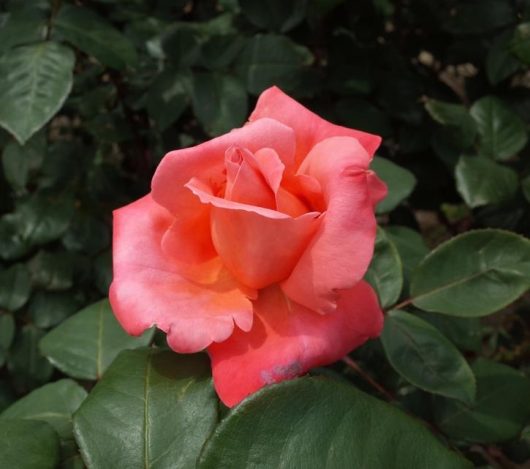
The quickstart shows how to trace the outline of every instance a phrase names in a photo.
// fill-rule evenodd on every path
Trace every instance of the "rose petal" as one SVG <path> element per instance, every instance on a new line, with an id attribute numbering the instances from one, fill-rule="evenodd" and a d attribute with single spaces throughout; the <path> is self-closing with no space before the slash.
<path id="1" fill-rule="evenodd" d="M 276 151 L 271 148 L 262 148 L 255 153 L 254 156 L 261 172 L 274 194 L 278 193 L 282 179 L 285 167 Z"/>
<path id="2" fill-rule="evenodd" d="M 193 179 L 186 185 L 203 203 L 212 205 L 212 237 L 215 247 L 225 266 L 241 283 L 255 289 L 259 289 L 286 278 L 318 228 L 320 221 L 319 212 L 308 212 L 295 219 L 280 212 L 230 201 L 213 196 L 208 187 Z"/>
<path id="3" fill-rule="evenodd" d="M 261 167 L 254 155 L 246 149 L 237 147 L 232 147 L 227 150 L 225 157 L 225 165 L 227 173 L 226 188 L 224 198 L 228 200 L 261 207 L 273 209 L 276 209 L 275 193 L 262 171 Z"/>
<path id="4" fill-rule="evenodd" d="M 162 249 L 165 254 L 178 262 L 182 262 L 192 264 L 206 262 L 217 256 L 215 249 L 212 242 L 210 230 L 210 208 L 203 205 L 198 207 L 195 216 L 186 218 L 182 217 L 174 220 L 170 227 L 165 233 L 162 238 Z"/>
<path id="5" fill-rule="evenodd" d="M 349 137 L 332 137 L 317 144 L 311 151 L 300 167 L 299 172 L 313 177 L 319 181 L 327 208 L 318 231 L 288 278 L 282 285 L 284 292 L 293 300 L 307 307 L 323 313 L 332 312 L 336 305 L 337 291 L 350 288 L 362 278 L 372 258 L 376 232 L 376 220 L 373 211 L 373 203 L 370 191 L 375 175 L 371 176 L 372 184 L 368 183 L 368 166 L 370 157 L 356 139 Z"/>
<path id="6" fill-rule="evenodd" d="M 200 205 L 199 201 L 183 186 L 193 177 L 199 176 L 202 180 L 212 184 L 220 184 L 225 180 L 223 176 L 225 153 L 229 147 L 234 146 L 245 148 L 254 153 L 262 148 L 273 148 L 281 158 L 285 165 L 290 164 L 294 161 L 295 143 L 295 138 L 293 130 L 281 123 L 269 118 L 257 120 L 243 127 L 194 147 L 169 152 L 162 160 L 157 169 L 152 181 L 152 196 L 154 200 L 179 218 L 193 218 Z"/>
<path id="7" fill-rule="evenodd" d="M 251 121 L 267 117 L 275 119 L 294 129 L 296 137 L 296 162 L 300 163 L 315 144 L 327 138 L 335 136 L 347 136 L 357 138 L 371 157 L 381 142 L 381 137 L 357 130 L 351 129 L 333 124 L 321 118 L 284 93 L 278 87 L 271 87 L 261 94 L 254 110 L 249 119 Z"/>
<path id="8" fill-rule="evenodd" d="M 375 294 L 370 286 L 363 281 L 341 294 L 337 310 L 332 314 L 322 316 L 288 300 L 277 286 L 262 291 L 254 306 L 254 324 L 250 332 L 237 331 L 225 342 L 213 344 L 208 348 L 212 363 L 214 385 L 221 400 L 229 407 L 234 406 L 247 396 L 268 384 L 274 383 L 300 375 L 312 368 L 334 362 L 370 338 L 379 335 L 383 324 L 383 317 Z"/>
<path id="9" fill-rule="evenodd" d="M 193 281 L 185 279 L 181 274 L 182 268 L 161 250 L 161 239 L 174 220 L 169 211 L 156 204 L 149 195 L 114 212 L 113 260 L 114 264 L 114 276 L 110 291 L 110 300 L 117 319 L 128 333 L 137 335 L 154 325 L 167 332 L 169 345 L 177 352 L 196 352 L 205 348 L 213 342 L 226 340 L 234 331 L 234 321 L 241 329 L 249 330 L 252 324 L 252 305 L 235 280 L 222 266 L 218 258 L 204 264 L 194 266 Z"/>
<path id="10" fill-rule="evenodd" d="M 372 202 L 374 206 L 380 201 L 386 197 L 388 190 L 386 184 L 378 177 L 374 171 L 368 171 L 367 178 L 369 179 L 367 180 L 371 196 Z"/>

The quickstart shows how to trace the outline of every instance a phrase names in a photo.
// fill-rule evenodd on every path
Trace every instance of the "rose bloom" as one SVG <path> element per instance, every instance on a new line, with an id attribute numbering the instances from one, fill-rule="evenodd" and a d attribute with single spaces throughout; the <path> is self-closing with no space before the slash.
<path id="1" fill-rule="evenodd" d="M 264 386 L 297 376 L 314 367 L 332 363 L 380 332 L 383 320 L 376 294 L 362 279 L 372 258 L 376 231 L 375 204 L 386 195 L 386 187 L 368 167 L 381 137 L 331 124 L 274 87 L 263 92 L 248 122 L 241 128 L 197 146 L 169 152 L 157 167 L 150 194 L 114 212 L 113 259 L 114 276 L 109 295 L 116 317 L 127 332 L 136 336 L 154 325 L 166 333 L 169 346 L 178 353 L 193 353 L 206 349 L 210 357 L 215 388 L 221 400 L 230 407 Z"/>

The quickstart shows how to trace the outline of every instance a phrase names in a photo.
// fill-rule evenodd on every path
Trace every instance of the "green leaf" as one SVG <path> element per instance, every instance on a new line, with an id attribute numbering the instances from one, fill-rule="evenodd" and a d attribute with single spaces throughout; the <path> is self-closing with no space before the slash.
<path id="1" fill-rule="evenodd" d="M 525 123 L 498 98 L 491 96 L 486 96 L 475 102 L 471 108 L 470 113 L 476 123 L 479 135 L 479 147 L 481 154 L 494 159 L 501 160 L 505 160 L 516 154 L 526 145 L 527 139 L 527 135 Z"/>
<path id="2" fill-rule="evenodd" d="M 134 46 L 127 37 L 122 34 L 104 19 L 97 15 L 92 9 L 68 5 L 64 5 L 60 10 L 55 22 L 54 30 L 58 35 L 60 39 L 65 39 L 84 52 L 93 56 L 104 65 L 121 70 L 128 66 L 134 66 L 137 61 L 137 55 Z"/>
<path id="3" fill-rule="evenodd" d="M 15 46 L 40 41 L 44 39 L 46 24 L 46 12 L 41 9 L 29 6 L 18 11 L 14 11 L 8 14 L 5 23 L 0 26 L 0 54 L 4 53 Z"/>
<path id="4" fill-rule="evenodd" d="M 476 390 L 475 381 L 472 371 L 464 358 L 453 344 L 433 326 L 418 317 L 403 311 L 391 311 L 386 318 L 381 339 L 387 357 L 393 368 L 408 381 L 425 391 L 460 400 L 467 403 L 472 403 L 474 399 Z"/>
<path id="5" fill-rule="evenodd" d="M 9 311 L 15 311 L 24 305 L 27 301 L 31 292 L 31 280 L 27 269 L 24 264 L 13 264 L 10 268 L 0 272 L 0 308 L 3 308 Z"/>
<path id="6" fill-rule="evenodd" d="M 201 448 L 217 421 L 218 402 L 212 387 L 209 372 L 209 361 L 205 355 L 178 355 L 168 350 L 142 349 L 122 352 L 108 370 L 103 378 L 95 387 L 74 416 L 74 434 L 88 467 L 111 467 L 115 469 L 127 469 L 139 467 L 176 468 L 193 468 Z"/>
<path id="7" fill-rule="evenodd" d="M 482 345 L 482 326 L 479 318 L 463 318 L 420 311 L 416 313 L 421 318 L 427 321 L 435 327 L 461 350 L 476 352 L 480 352 Z"/>
<path id="8" fill-rule="evenodd" d="M 388 238 L 382 229 L 378 228 L 373 257 L 365 278 L 377 292 L 381 306 L 384 308 L 394 305 L 399 298 L 403 284 L 402 266 L 398 251 L 392 242 Z"/>
<path id="9" fill-rule="evenodd" d="M 73 79 L 72 75 L 75 59 L 74 53 L 69 48 L 51 41 L 47 41 L 31 45 L 17 47 L 0 57 L 0 74 L 3 78 L 3 84 L 0 90 L 0 125 L 13 134 L 18 141 L 22 145 L 57 113 L 66 99 L 72 87 Z"/>
<path id="10" fill-rule="evenodd" d="M 486 73 L 491 84 L 496 85 L 514 73 L 519 69 L 520 65 L 518 61 L 510 51 L 510 44 L 511 36 L 508 34 L 503 34 L 494 41 L 492 46 L 489 48 L 486 60 Z"/>
<path id="11" fill-rule="evenodd" d="M 181 68 L 188 68 L 196 63 L 200 56 L 201 41 L 197 29 L 190 25 L 183 22 L 179 22 L 171 25 L 159 36 L 148 42 L 148 50 L 157 50 L 157 54 L 161 58 L 167 58 L 174 67 Z M 215 32 L 211 31 L 212 35 Z"/>
<path id="12" fill-rule="evenodd" d="M 189 99 L 188 82 L 189 76 L 171 68 L 167 68 L 154 81 L 149 88 L 146 95 L 146 104 L 149 115 L 155 122 L 160 131 L 165 130 L 179 118 L 188 105 Z"/>
<path id="13" fill-rule="evenodd" d="M 15 333 L 15 322 L 12 316 L 4 313 L 0 315 L 0 367 L 2 367 L 6 360 L 9 349 L 13 341 Z"/>
<path id="14" fill-rule="evenodd" d="M 202 44 L 200 53 L 201 63 L 207 68 L 214 70 L 222 69 L 227 67 L 234 61 L 244 44 L 243 38 L 240 35 L 234 34 L 228 35 L 214 35 Z"/>
<path id="15" fill-rule="evenodd" d="M 153 336 L 154 330 L 148 331 L 138 338 L 130 336 L 124 331 L 115 318 L 107 300 L 102 300 L 85 308 L 63 322 L 57 327 L 48 333 L 40 342 L 40 348 L 43 354 L 59 369 L 71 377 L 82 379 L 99 379 L 121 350 L 140 347 L 148 344 Z"/>
<path id="16" fill-rule="evenodd" d="M 431 252 L 417 268 L 412 279 L 411 292 L 414 305 L 423 310 L 464 317 L 475 317 L 484 316 L 499 310 L 511 303 L 530 287 L 530 240 L 509 232 L 491 229 L 473 231 L 460 235 L 444 243 Z"/>
<path id="17" fill-rule="evenodd" d="M 4 468 L 29 469 L 55 469 L 59 462 L 59 440 L 57 435 L 51 426 L 44 422 L 27 420 L 9 420 L 0 420 L 0 460 Z"/>
<path id="18" fill-rule="evenodd" d="M 217 135 L 225 133 L 236 127 L 241 126 L 245 120 L 248 108 L 246 91 L 244 87 L 238 79 L 230 76 L 212 73 L 196 73 L 193 77 L 192 102 L 195 114 L 204 127 L 207 132 L 213 135 Z"/>
<path id="19" fill-rule="evenodd" d="M 4 242 L 10 242 L 13 246 L 4 252 L 0 251 L 0 257 L 4 256 L 8 259 L 26 254 L 33 247 L 48 243 L 61 237 L 68 227 L 74 211 L 74 201 L 67 196 L 57 197 L 50 197 L 37 193 L 30 198 L 26 200 L 17 207 L 15 213 L 6 215 L 1 219 L 14 231 L 4 238 Z"/>
<path id="20" fill-rule="evenodd" d="M 285 467 L 310 469 L 333 468 L 383 468 L 387 469 L 460 468 L 472 467 L 469 463 L 446 448 L 418 421 L 406 415 L 396 408 L 359 391 L 351 385 L 323 378 L 302 378 L 267 387 L 252 396 L 236 407 L 224 418 L 208 441 L 203 451 L 198 465 L 199 469 L 239 468 L 257 466 L 270 468 Z"/>
<path id="21" fill-rule="evenodd" d="M 491 443 L 503 441 L 515 438 L 520 433 L 530 417 L 530 380 L 513 368 L 483 359 L 479 359 L 473 364 L 472 368 L 477 380 L 477 396 L 474 404 L 468 405 L 454 400 L 440 399 L 435 401 L 435 418 L 438 426 L 447 434 L 455 438 L 480 443 Z"/>
<path id="22" fill-rule="evenodd" d="M 468 206 L 474 208 L 485 205 L 499 203 L 511 199 L 516 193 L 518 186 L 518 177 L 516 172 L 510 168 L 500 165 L 489 159 L 482 157 L 466 156 L 462 156 L 459 160 L 455 168 L 456 188 Z"/>
<path id="23" fill-rule="evenodd" d="M 425 244 L 421 235 L 417 232 L 409 228 L 402 226 L 389 226 L 385 228 L 386 235 L 393 243 L 397 249 L 402 263 L 404 276 L 406 279 L 410 278 L 412 272 L 426 255 L 428 254 L 429 250 Z"/>
<path id="24" fill-rule="evenodd" d="M 257 95 L 267 88 L 274 85 L 281 87 L 285 92 L 290 92 L 296 89 L 302 82 L 305 68 L 313 62 L 313 56 L 308 49 L 293 42 L 285 36 L 258 34 L 248 41 L 241 53 L 236 63 L 236 70 L 245 83 L 248 91 L 252 94 Z"/>
<path id="25" fill-rule="evenodd" d="M 376 156 L 372 162 L 371 167 L 383 181 L 387 184 L 388 190 L 388 195 L 377 206 L 376 213 L 385 213 L 394 209 L 405 199 L 411 194 L 416 184 L 416 179 L 412 173 L 406 169 L 399 166 L 387 159 Z"/>
<path id="26" fill-rule="evenodd" d="M 110 240 L 109 228 L 103 221 L 98 218 L 89 215 L 80 211 L 76 211 L 67 230 L 62 238 L 62 242 L 65 248 L 69 251 L 85 253 L 92 256 L 108 247 Z"/>
<path id="27" fill-rule="evenodd" d="M 31 172 L 39 168 L 43 160 L 46 149 L 46 144 L 45 137 L 43 132 L 39 132 L 32 137 L 25 145 L 21 146 L 15 141 L 9 142 L 4 149 L 2 156 L 2 165 L 6 179 L 14 191 L 21 193 L 25 192 L 25 188 Z"/>
<path id="28" fill-rule="evenodd" d="M 260 28 L 270 30 L 276 30 L 282 32 L 286 32 L 296 26 L 304 19 L 308 1 L 306 0 L 239 0 L 240 7 L 245 16 L 255 25 Z"/>
<path id="29" fill-rule="evenodd" d="M 12 380 L 16 387 L 25 392 L 48 381 L 53 373 L 53 367 L 40 353 L 38 349 L 38 343 L 44 333 L 32 325 L 26 325 L 18 332 L 8 358 L 8 368 L 12 376 Z"/>
<path id="30" fill-rule="evenodd" d="M 63 251 L 55 253 L 41 251 L 32 258 L 28 264 L 31 274 L 31 278 L 32 282 L 35 287 L 45 289 L 51 291 L 57 291 L 71 288 L 73 284 L 73 277 L 75 258 L 73 254 Z"/>
<path id="31" fill-rule="evenodd" d="M 44 421 L 51 425 L 62 439 L 72 439 L 72 415 L 78 408 L 86 397 L 87 393 L 84 389 L 75 382 L 69 379 L 63 379 L 52 383 L 47 384 L 33 391 L 17 401 L 0 414 L 0 426 L 3 419 L 24 419 Z"/>
<path id="32" fill-rule="evenodd" d="M 68 227 L 74 210 L 74 201 L 67 196 L 57 197 L 48 197 L 37 192 L 30 198 L 21 203 L 14 213 L 6 215 L 0 219 L 0 249 L 0 258 L 12 259 L 25 255 L 33 246 L 45 244 L 60 237 Z"/>
<path id="33" fill-rule="evenodd" d="M 37 327 L 46 329 L 57 325 L 74 313 L 78 311 L 83 302 L 72 290 L 64 292 L 51 292 L 39 291 L 32 296 L 27 308 L 27 310 L 33 322 Z"/>
<path id="34" fill-rule="evenodd" d="M 467 148 L 473 144 L 477 131 L 475 123 L 466 108 L 462 105 L 442 102 L 430 98 L 425 104 L 425 108 L 433 119 L 444 126 L 447 130 L 444 136 L 448 138 L 452 144 L 462 149 Z"/>
<path id="35" fill-rule="evenodd" d="M 513 38 L 511 44 L 511 50 L 521 61 L 527 65 L 530 65 L 530 22 L 526 22 L 518 25 L 515 30 Z"/>

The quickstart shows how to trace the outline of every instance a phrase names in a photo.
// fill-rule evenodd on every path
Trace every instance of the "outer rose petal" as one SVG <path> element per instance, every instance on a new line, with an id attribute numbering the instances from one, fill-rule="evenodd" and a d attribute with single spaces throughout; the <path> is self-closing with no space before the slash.
<path id="1" fill-rule="evenodd" d="M 321 118 L 284 93 L 278 87 L 271 87 L 263 92 L 259 98 L 255 108 L 248 121 L 253 121 L 266 117 L 275 119 L 294 129 L 296 136 L 296 160 L 299 164 L 315 144 L 327 138 L 335 136 L 347 136 L 357 138 L 371 157 L 380 144 L 381 137 L 357 130 L 351 129 L 333 124 Z"/>
<path id="2" fill-rule="evenodd" d="M 376 225 L 371 188 L 375 187 L 375 175 L 367 170 L 370 157 L 356 139 L 349 137 L 332 137 L 317 144 L 311 151 L 300 167 L 299 172 L 316 178 L 321 185 L 327 208 L 320 227 L 288 279 L 282 283 L 282 288 L 289 298 L 307 307 L 322 313 L 327 313 L 335 309 L 338 291 L 352 287 L 363 277 L 372 258 L 376 232 Z M 380 183 L 378 196 L 385 185 Z"/>
<path id="3" fill-rule="evenodd" d="M 168 333 L 168 342 L 175 351 L 189 353 L 202 350 L 213 342 L 226 340 L 234 331 L 234 321 L 242 330 L 249 330 L 252 325 L 252 306 L 250 300 L 240 291 L 239 285 L 225 269 L 220 268 L 220 261 L 214 261 L 194 267 L 194 281 L 187 280 L 179 274 L 180 268 L 171 258 L 163 253 L 161 247 L 162 237 L 173 221 L 173 217 L 148 195 L 114 212 L 114 229 L 113 248 L 114 276 L 110 291 L 110 299 L 114 313 L 125 330 L 132 335 L 137 335 L 154 325 Z"/>
<path id="4" fill-rule="evenodd" d="M 310 212 L 294 218 L 280 212 L 230 201 L 213 196 L 208 187 L 193 179 L 186 185 L 203 203 L 212 205 L 212 237 L 218 253 L 227 269 L 242 283 L 254 289 L 259 289 L 286 278 L 318 228 L 321 221 L 318 212 Z"/>
<path id="5" fill-rule="evenodd" d="M 204 181 L 215 184 L 222 184 L 225 156 L 226 150 L 232 146 L 245 148 L 254 153 L 262 148 L 273 148 L 281 158 L 285 165 L 290 164 L 294 161 L 295 143 L 295 138 L 293 130 L 281 123 L 272 119 L 260 119 L 241 128 L 233 130 L 229 133 L 196 146 L 171 152 L 163 158 L 156 171 L 152 181 L 152 196 L 155 201 L 166 208 L 178 218 L 193 218 L 200 207 L 200 202 L 183 186 L 193 177 L 199 177 Z"/>
<path id="6" fill-rule="evenodd" d="M 221 400 L 229 407 L 234 406 L 247 396 L 266 385 L 295 377 L 314 367 L 332 363 L 363 343 L 369 338 L 379 336 L 383 323 L 383 317 L 374 292 L 366 282 L 362 281 L 350 289 L 341 293 L 337 310 L 332 314 L 322 316 L 288 300 L 277 286 L 261 291 L 255 306 L 254 324 L 250 332 L 237 331 L 225 342 L 213 344 L 207 349 L 211 358 L 215 388 Z"/>

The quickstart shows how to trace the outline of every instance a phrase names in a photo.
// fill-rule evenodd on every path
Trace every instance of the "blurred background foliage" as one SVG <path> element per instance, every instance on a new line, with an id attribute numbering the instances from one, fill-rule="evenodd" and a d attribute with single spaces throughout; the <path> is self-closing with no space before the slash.
<path id="1" fill-rule="evenodd" d="M 385 307 L 407 298 L 412 272 L 431 248 L 456 235 L 477 228 L 496 228 L 530 236 L 530 151 L 527 138 L 530 118 L 530 0 L 97 0 L 0 0 L 0 411 L 29 392 L 66 375 L 77 379 L 88 390 L 121 349 L 148 344 L 152 335 L 130 340 L 113 321 L 107 303 L 94 303 L 106 296 L 111 276 L 111 210 L 147 193 L 154 169 L 167 151 L 193 145 L 243 124 L 261 91 L 274 84 L 332 122 L 379 134 L 384 138 L 373 167 L 389 185 L 391 195 L 378 207 L 380 230 L 374 262 L 367 277 L 376 287 Z M 514 467 L 530 458 L 530 415 L 530 391 L 520 372 L 530 374 L 530 299 L 526 296 L 499 313 L 480 320 L 479 314 L 441 315 L 419 311 L 420 324 L 404 312 L 391 316 L 381 341 L 373 341 L 352 356 L 391 392 L 398 405 L 436 426 L 443 440 L 462 450 L 477 466 Z M 399 344 L 400 332 L 414 331 L 422 340 L 419 351 L 436 355 L 442 340 L 452 343 L 442 353 L 450 365 L 469 358 L 480 390 L 495 389 L 495 398 L 482 396 L 479 408 L 460 407 L 472 391 L 443 391 L 440 385 L 425 383 L 420 371 L 419 384 L 406 364 L 385 358 Z M 70 438 L 63 441 L 61 457 L 65 467 L 83 467 Z M 340 373 L 368 392 L 377 394 L 363 379 L 337 365 L 325 373 Z M 75 384 L 70 413 L 87 393 Z M 109 321 L 107 337 L 98 337 L 102 321 Z M 508 392 L 501 384 L 510 379 L 518 382 Z M 473 256 L 472 243 L 460 256 Z M 515 389 L 509 406 L 503 399 Z"/>

